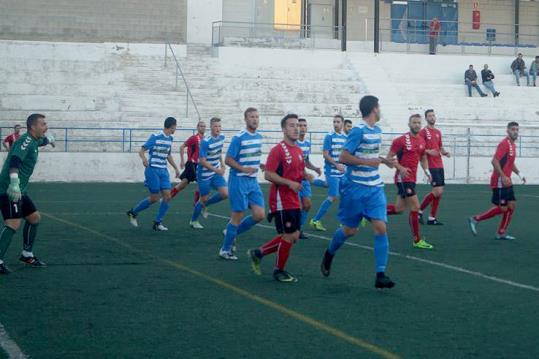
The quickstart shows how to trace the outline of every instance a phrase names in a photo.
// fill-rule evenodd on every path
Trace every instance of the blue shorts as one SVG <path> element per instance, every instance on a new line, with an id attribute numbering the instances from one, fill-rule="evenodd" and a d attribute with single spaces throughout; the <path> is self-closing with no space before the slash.
<path id="1" fill-rule="evenodd" d="M 339 207 L 337 217 L 342 224 L 350 228 L 356 228 L 363 218 L 387 222 L 387 202 L 385 193 L 383 187 L 378 187 L 366 186 L 347 181 L 342 187 L 341 194 L 341 198 Z"/>
<path id="2" fill-rule="evenodd" d="M 149 189 L 150 193 L 154 194 L 158 193 L 163 190 L 170 190 L 172 186 L 171 185 L 169 173 L 167 168 L 157 168 L 148 166 L 145 170 L 145 178 L 144 185 Z"/>
<path id="3" fill-rule="evenodd" d="M 256 178 L 246 177 L 230 176 L 228 185 L 230 206 L 233 212 L 245 212 L 252 204 L 263 208 L 265 207 L 264 197 Z"/>
<path id="4" fill-rule="evenodd" d="M 300 183 L 302 184 L 302 189 L 299 193 L 300 200 L 302 200 L 304 198 L 311 198 L 312 196 L 312 191 L 310 182 L 308 180 L 304 180 Z"/>
<path id="5" fill-rule="evenodd" d="M 336 177 L 326 174 L 326 181 L 328 185 L 328 196 L 331 197 L 339 197 L 340 193 L 340 188 L 345 177 L 343 176 L 340 177 Z"/>
<path id="6" fill-rule="evenodd" d="M 212 189 L 217 190 L 222 187 L 226 187 L 227 183 L 223 176 L 216 174 L 207 179 L 202 180 L 201 176 L 197 176 L 197 182 L 199 190 L 200 196 L 205 196 L 210 193 Z"/>

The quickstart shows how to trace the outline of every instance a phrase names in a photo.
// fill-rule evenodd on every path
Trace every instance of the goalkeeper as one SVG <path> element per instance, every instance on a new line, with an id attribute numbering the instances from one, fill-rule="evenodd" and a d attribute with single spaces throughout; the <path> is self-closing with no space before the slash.
<path id="1" fill-rule="evenodd" d="M 19 259 L 20 261 L 33 267 L 46 267 L 45 263 L 39 260 L 33 253 L 33 247 L 36 237 L 38 227 L 41 217 L 30 197 L 26 193 L 27 185 L 35 167 L 38 157 L 39 147 L 51 144 L 54 148 L 54 137 L 46 135 L 48 127 L 43 114 L 31 114 L 27 120 L 27 132 L 16 141 L 11 148 L 0 173 L 0 203 L 4 224 L 0 232 L 0 274 L 6 274 L 10 272 L 3 260 L 12 238 L 20 226 L 22 217 L 26 220 L 23 229 L 23 250 Z"/>

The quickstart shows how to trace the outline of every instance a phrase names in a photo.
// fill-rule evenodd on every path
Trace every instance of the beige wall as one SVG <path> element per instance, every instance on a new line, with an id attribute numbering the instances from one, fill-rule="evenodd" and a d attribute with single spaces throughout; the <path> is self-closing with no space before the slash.
<path id="1" fill-rule="evenodd" d="M 163 42 L 166 37 L 175 43 L 183 43 L 186 39 L 186 20 L 187 4 L 186 0 L 10 0 L 0 0 L 0 38 L 7 39 L 65 41 L 89 41 L 93 42 L 114 41 L 143 42 Z"/>
<path id="2" fill-rule="evenodd" d="M 358 41 L 373 40 L 374 24 L 373 20 L 374 16 L 374 5 L 372 0 L 348 0 L 347 17 L 347 24 L 348 28 L 347 37 L 347 41 Z M 381 1 L 380 4 L 380 15 L 381 19 L 380 26 L 381 29 L 390 29 L 390 20 L 389 22 L 391 5 Z M 383 33 L 382 36 L 382 41 L 389 41 L 386 37 Z"/>

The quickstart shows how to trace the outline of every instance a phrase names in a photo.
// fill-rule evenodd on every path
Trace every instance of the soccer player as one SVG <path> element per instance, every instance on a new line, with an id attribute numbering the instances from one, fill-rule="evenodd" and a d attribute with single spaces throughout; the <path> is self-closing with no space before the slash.
<path id="1" fill-rule="evenodd" d="M 419 222 L 419 212 L 420 206 L 418 197 L 415 191 L 417 169 L 419 161 L 426 175 L 431 181 L 431 177 L 428 168 L 428 162 L 425 151 L 426 143 L 419 134 L 422 124 L 421 115 L 415 114 L 410 116 L 408 125 L 410 130 L 409 132 L 393 140 L 390 150 L 387 156 L 387 160 L 393 160 L 395 156 L 397 157 L 395 179 L 395 183 L 398 189 L 398 196 L 395 204 L 388 204 L 388 214 L 391 215 L 401 214 L 406 208 L 410 208 L 409 221 L 413 236 L 413 247 L 423 249 L 431 249 L 434 247 L 421 237 Z"/>
<path id="2" fill-rule="evenodd" d="M 173 140 L 173 135 L 176 129 L 177 123 L 176 119 L 172 117 L 167 117 L 164 122 L 164 129 L 160 132 L 151 135 L 139 151 L 139 155 L 145 168 L 145 186 L 149 188 L 150 196 L 144 199 L 133 208 L 128 211 L 127 215 L 131 223 L 134 227 L 138 227 L 137 217 L 140 212 L 148 208 L 154 203 L 161 199 L 159 209 L 153 224 L 154 231 L 166 231 L 169 229 L 163 225 L 162 221 L 168 210 L 171 197 L 171 185 L 169 173 L 167 167 L 167 160 L 174 169 L 177 179 L 180 175 L 179 170 L 174 161 L 171 151 Z M 145 151 L 149 151 L 149 160 L 146 158 Z"/>
<path id="3" fill-rule="evenodd" d="M 3 142 L 2 144 L 6 150 L 7 151 L 9 151 L 15 141 L 17 141 L 20 137 L 21 125 L 17 124 L 14 127 L 14 132 L 6 137 Z"/>
<path id="4" fill-rule="evenodd" d="M 423 224 L 423 211 L 431 204 L 430 215 L 427 221 L 427 225 L 443 225 L 437 219 L 437 214 L 441 198 L 445 184 L 445 177 L 442 156 L 450 157 L 450 153 L 444 149 L 442 142 L 442 135 L 441 131 L 435 128 L 436 116 L 433 109 L 428 109 L 425 113 L 425 118 L 427 122 L 427 126 L 422 129 L 419 134 L 424 140 L 426 144 L 426 152 L 428 161 L 428 165 L 432 180 L 431 181 L 432 190 L 423 200 L 420 207 L 419 216 L 420 223 Z"/>
<path id="5" fill-rule="evenodd" d="M 353 127 L 353 122 L 351 120 L 347 119 L 345 121 L 344 119 L 344 124 L 343 128 L 344 134 L 348 136 Z"/>
<path id="6" fill-rule="evenodd" d="M 305 163 L 305 167 L 314 171 L 320 176 L 321 174 L 321 169 L 312 164 L 310 160 L 311 146 L 311 142 L 305 138 L 308 131 L 308 127 L 306 119 L 300 117 L 298 120 L 299 133 L 299 137 L 297 141 L 297 144 L 302 150 Z M 300 224 L 302 229 L 308 217 L 308 213 L 312 205 L 311 199 L 312 195 L 311 185 L 309 179 L 306 178 L 302 180 L 302 188 L 299 194 L 302 207 Z M 307 239 L 302 230 L 300 233 L 300 239 Z"/>
<path id="7" fill-rule="evenodd" d="M 261 275 L 260 262 L 263 257 L 269 254 L 277 252 L 275 267 L 273 274 L 274 279 L 280 282 L 297 282 L 296 277 L 284 270 L 292 245 L 299 239 L 301 226 L 301 205 L 298 192 L 302 190 L 302 182 L 305 178 L 305 163 L 302 150 L 296 143 L 299 137 L 298 116 L 294 114 L 288 114 L 280 121 L 284 136 L 283 140 L 272 148 L 267 158 L 264 174 L 266 180 L 271 182 L 269 198 L 270 214 L 269 220 L 275 218 L 275 225 L 278 235 L 257 249 L 251 249 L 247 252 L 251 261 L 252 269 L 257 275 Z"/>
<path id="8" fill-rule="evenodd" d="M 199 223 L 198 218 L 201 213 L 206 218 L 205 209 L 209 206 L 228 198 L 228 192 L 227 183 L 224 178 L 225 168 L 222 156 L 222 150 L 225 138 L 221 133 L 221 119 L 213 116 L 210 120 L 211 135 L 204 138 L 201 142 L 197 170 L 197 182 L 200 195 L 200 198 L 194 208 L 190 224 L 193 229 L 203 229 L 203 226 Z M 218 192 L 209 197 L 212 188 Z"/>
<path id="9" fill-rule="evenodd" d="M 342 189 L 342 199 L 340 203 L 337 217 L 343 226 L 336 231 L 324 254 L 321 266 L 321 271 L 324 276 L 329 276 L 332 262 L 337 251 L 344 243 L 348 239 L 357 233 L 359 224 L 363 218 L 370 218 L 374 231 L 374 249 L 376 268 L 375 288 L 392 288 L 395 284 L 385 273 L 389 252 L 389 242 L 387 234 L 387 227 L 386 198 L 384 190 L 384 184 L 379 174 L 379 166 L 383 163 L 392 168 L 392 162 L 380 157 L 380 149 L 382 141 L 382 131 L 376 124 L 380 119 L 380 108 L 378 98 L 371 96 L 364 96 L 360 101 L 359 105 L 363 120 L 353 128 L 348 137 L 338 161 L 347 165 L 346 180 Z"/>
<path id="10" fill-rule="evenodd" d="M 200 142 L 204 137 L 206 126 L 205 122 L 199 121 L 197 125 L 197 133 L 189 137 L 180 147 L 180 168 L 185 170 L 180 174 L 180 183 L 174 186 L 171 192 L 171 197 L 173 198 L 184 189 L 192 182 L 196 181 L 197 177 L 197 168 L 200 146 Z M 199 196 L 199 192 L 195 191 L 194 203 L 198 202 Z M 187 148 L 187 162 L 185 162 L 184 153 L 185 148 Z"/>
<path id="11" fill-rule="evenodd" d="M 46 135 L 48 127 L 43 114 L 31 114 L 27 119 L 27 132 L 14 142 L 11 147 L 0 173 L 0 203 L 4 223 L 0 233 L 0 274 L 7 274 L 11 272 L 4 262 L 4 257 L 13 237 L 20 226 L 22 217 L 25 221 L 23 232 L 23 249 L 19 261 L 34 267 L 43 267 L 47 266 L 32 253 L 37 234 L 37 230 L 41 219 L 40 213 L 26 192 L 29 180 L 37 162 L 39 151 L 39 147 L 54 143 L 54 137 Z"/>
<path id="12" fill-rule="evenodd" d="M 492 218 L 498 215 L 502 216 L 495 238 L 501 240 L 511 240 L 516 238 L 507 234 L 507 230 L 509 226 L 514 212 L 516 208 L 516 200 L 510 175 L 514 172 L 521 180 L 525 185 L 526 181 L 525 177 L 519 170 L 515 164 L 516 154 L 516 143 L 519 133 L 519 124 L 516 122 L 509 122 L 507 126 L 507 136 L 499 144 L 492 160 L 493 170 L 491 177 L 490 185 L 492 189 L 492 202 L 495 206 L 483 213 L 469 218 L 469 225 L 473 235 L 477 235 L 477 226 L 479 222 Z"/>
<path id="13" fill-rule="evenodd" d="M 335 115 L 333 121 L 334 131 L 329 133 L 325 137 L 323 147 L 323 155 L 325 162 L 325 175 L 328 188 L 328 197 L 322 203 L 317 213 L 313 219 L 311 219 L 310 224 L 313 228 L 319 231 L 326 231 L 326 228 L 322 224 L 321 220 L 333 203 L 339 196 L 339 187 L 344 177 L 345 167 L 343 164 L 339 163 L 339 157 L 343 146 L 346 140 L 346 136 L 343 132 L 343 126 L 344 118 L 340 115 Z"/>
<path id="14" fill-rule="evenodd" d="M 257 131 L 259 124 L 259 114 L 257 108 L 249 107 L 244 111 L 244 120 L 247 128 L 235 135 L 232 139 L 225 158 L 225 164 L 231 167 L 228 186 L 230 207 L 232 212 L 230 220 L 225 230 L 223 243 L 218 255 L 225 260 L 238 260 L 237 256 L 231 250 L 237 236 L 245 232 L 262 220 L 265 216 L 264 204 L 264 198 L 257 180 L 257 175 L 260 164 L 260 159 L 262 152 L 262 136 Z M 244 218 L 245 213 L 250 208 L 252 214 Z"/>

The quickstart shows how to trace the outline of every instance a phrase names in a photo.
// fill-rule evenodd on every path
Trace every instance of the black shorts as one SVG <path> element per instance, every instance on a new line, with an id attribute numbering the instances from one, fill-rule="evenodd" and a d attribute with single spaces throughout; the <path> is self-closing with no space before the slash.
<path id="1" fill-rule="evenodd" d="M 191 182 L 195 182 L 196 180 L 196 174 L 197 164 L 190 161 L 188 161 L 185 166 L 185 170 L 181 173 L 180 178 L 181 180 L 186 179 L 189 183 Z"/>
<path id="2" fill-rule="evenodd" d="M 275 225 L 276 229 L 279 234 L 287 233 L 288 234 L 296 232 L 301 230 L 301 209 L 292 209 L 290 210 L 286 210 L 278 211 L 271 213 L 271 217 L 275 218 Z"/>
<path id="3" fill-rule="evenodd" d="M 429 169 L 432 178 L 431 185 L 433 187 L 440 187 L 445 186 L 445 173 L 443 168 L 432 168 L 434 169 Z"/>
<path id="4" fill-rule="evenodd" d="M 492 201 L 493 204 L 501 206 L 505 206 L 507 205 L 509 201 L 516 201 L 516 199 L 514 193 L 513 186 L 509 186 L 511 187 L 503 188 L 493 188 Z"/>
<path id="5" fill-rule="evenodd" d="M 0 197 L 0 203 L 2 214 L 4 220 L 11 219 L 17 219 L 24 218 L 28 216 L 37 211 L 35 206 L 30 197 L 23 193 L 21 200 L 17 202 L 13 202 L 9 200 L 7 194 L 2 194 Z"/>
<path id="6" fill-rule="evenodd" d="M 415 189 L 416 183 L 410 182 L 400 182 L 396 184 L 396 185 L 398 189 L 398 195 L 402 198 L 412 197 L 412 196 L 416 195 Z"/>

